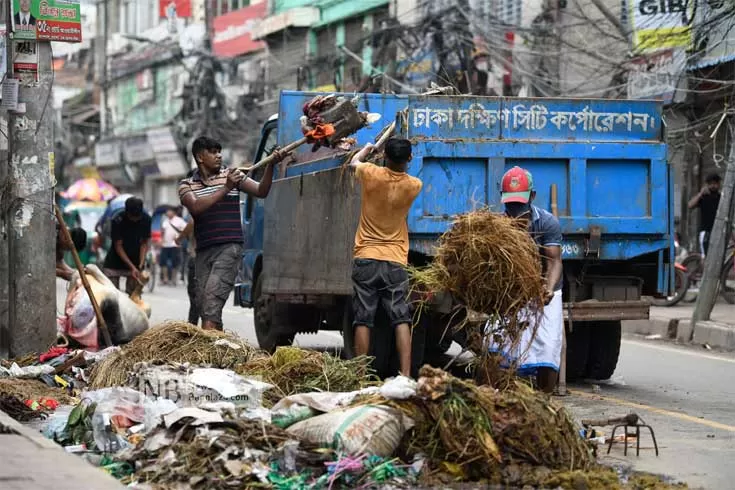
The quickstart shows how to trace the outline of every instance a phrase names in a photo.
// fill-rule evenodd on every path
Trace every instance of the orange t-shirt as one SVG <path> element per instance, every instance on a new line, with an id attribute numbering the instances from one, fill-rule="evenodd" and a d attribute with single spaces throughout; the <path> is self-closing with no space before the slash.
<path id="1" fill-rule="evenodd" d="M 369 259 L 387 261 L 407 265 L 409 243 L 407 221 L 409 209 L 422 188 L 422 181 L 403 172 L 397 172 L 364 161 L 356 166 L 356 174 L 361 183 L 361 212 L 359 225 L 355 238 L 354 257 L 358 259 Z"/>

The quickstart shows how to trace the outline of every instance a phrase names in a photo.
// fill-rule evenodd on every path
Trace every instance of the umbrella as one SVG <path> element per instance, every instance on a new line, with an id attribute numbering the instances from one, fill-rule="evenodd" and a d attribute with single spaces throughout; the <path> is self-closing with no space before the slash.
<path id="1" fill-rule="evenodd" d="M 61 193 L 62 197 L 72 200 L 80 201 L 87 200 L 87 201 L 102 202 L 107 201 L 120 194 L 110 183 L 97 179 L 88 178 L 79 180 L 74 183 L 65 191 Z"/>

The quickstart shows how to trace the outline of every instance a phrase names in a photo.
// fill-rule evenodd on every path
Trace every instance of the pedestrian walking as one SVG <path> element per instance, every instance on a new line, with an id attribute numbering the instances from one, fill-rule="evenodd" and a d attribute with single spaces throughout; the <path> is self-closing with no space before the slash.
<path id="1" fill-rule="evenodd" d="M 127 277 L 125 290 L 128 295 L 133 292 L 136 286 L 136 282 L 143 283 L 142 272 L 148 250 L 151 233 L 151 218 L 143 209 L 143 201 L 136 197 L 130 197 L 125 202 L 125 211 L 113 219 L 111 223 L 111 234 L 112 246 L 105 258 L 103 272 L 119 290 L 120 286 L 120 277 Z"/>
<path id="2" fill-rule="evenodd" d="M 721 178 L 718 174 L 714 173 L 707 176 L 704 187 L 689 201 L 688 205 L 689 209 L 699 208 L 699 224 L 698 243 L 700 248 L 700 252 L 703 258 L 708 248 L 710 235 L 714 226 L 715 221 L 720 198 Z"/>
<path id="3" fill-rule="evenodd" d="M 227 168 L 222 165 L 221 144 L 209 137 L 199 137 L 193 142 L 192 151 L 197 167 L 191 176 L 182 180 L 179 186 L 179 195 L 182 203 L 194 218 L 194 236 L 196 243 L 196 273 L 198 286 L 199 306 L 204 329 L 222 329 L 222 310 L 233 288 L 242 257 L 243 245 L 239 193 L 244 192 L 258 198 L 265 198 L 268 194 L 272 183 L 274 164 L 281 161 L 284 155 L 274 149 L 275 158 L 267 167 L 260 183 L 248 178 L 240 170 Z"/>
<path id="4" fill-rule="evenodd" d="M 188 240 L 187 255 L 188 253 L 187 270 L 187 292 L 189 299 L 189 305 L 188 322 L 195 326 L 198 325 L 200 317 L 197 294 L 198 288 L 195 263 L 196 263 L 196 256 L 194 239 L 193 235 L 194 225 L 193 219 L 190 219 L 181 233 L 176 239 L 177 244 L 181 244 L 184 240 Z"/>
<path id="5" fill-rule="evenodd" d="M 405 139 L 393 138 L 387 141 L 385 149 L 386 166 L 382 167 L 365 161 L 373 146 L 369 144 L 354 157 L 350 164 L 361 184 L 361 211 L 359 224 L 355 239 L 352 279 L 353 285 L 353 305 L 355 336 L 355 352 L 358 356 L 369 355 L 370 333 L 378 307 L 382 305 L 395 332 L 401 375 L 410 376 L 411 366 L 411 315 L 407 300 L 408 294 L 408 274 L 406 270 L 409 246 L 407 220 L 409 209 L 422 188 L 422 182 L 406 173 L 412 154 L 411 142 Z"/>
<path id="6" fill-rule="evenodd" d="M 516 219 L 520 225 L 527 229 L 539 248 L 541 256 L 546 287 L 545 307 L 534 334 L 532 326 L 526 327 L 516 352 L 506 352 L 505 355 L 518 361 L 518 372 L 522 375 L 536 375 L 538 388 L 547 393 L 552 393 L 556 387 L 561 358 L 564 325 L 562 304 L 562 258 L 561 254 L 562 236 L 560 223 L 552 213 L 533 205 L 536 194 L 531 173 L 519 167 L 513 167 L 503 175 L 501 186 L 501 201 L 504 205 L 506 215 Z M 501 346 L 493 346 L 493 350 L 501 350 Z"/>
<path id="7" fill-rule="evenodd" d="M 183 219 L 176 214 L 175 208 L 171 207 L 166 212 L 166 217 L 161 226 L 162 230 L 161 251 L 159 256 L 163 274 L 163 284 L 176 286 L 177 281 L 178 269 L 181 259 L 181 248 L 176 239 L 188 224 Z"/>

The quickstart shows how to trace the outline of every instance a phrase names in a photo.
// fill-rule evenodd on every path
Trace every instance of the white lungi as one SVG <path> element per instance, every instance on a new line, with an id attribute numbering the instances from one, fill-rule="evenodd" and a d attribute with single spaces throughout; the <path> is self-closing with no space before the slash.
<path id="1" fill-rule="evenodd" d="M 703 260 L 705 257 L 705 249 L 704 245 L 705 237 L 707 232 L 705 231 L 700 231 L 698 237 L 700 252 Z"/>
<path id="2" fill-rule="evenodd" d="M 501 349 L 493 343 L 490 348 L 490 352 L 502 352 L 505 359 L 504 366 L 506 367 L 513 362 L 517 363 L 518 374 L 523 376 L 535 374 L 539 367 L 551 368 L 558 372 L 560 366 L 564 324 L 563 319 L 563 311 L 562 290 L 557 290 L 549 304 L 544 307 L 543 315 L 539 320 L 539 324 L 535 337 L 532 337 L 534 332 L 533 323 L 535 319 L 530 319 L 529 326 L 523 331 L 521 339 L 517 346 L 510 351 L 507 345 Z M 487 333 L 491 330 L 488 324 Z M 520 317 L 526 316 L 525 311 Z"/>

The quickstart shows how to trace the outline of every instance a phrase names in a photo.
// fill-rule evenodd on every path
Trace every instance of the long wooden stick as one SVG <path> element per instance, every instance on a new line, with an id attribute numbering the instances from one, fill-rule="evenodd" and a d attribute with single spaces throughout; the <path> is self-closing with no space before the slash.
<path id="1" fill-rule="evenodd" d="M 91 302 L 97 318 L 98 326 L 102 331 L 105 342 L 108 347 L 113 345 L 110 334 L 100 308 L 97 302 L 85 273 L 83 265 L 73 242 L 67 226 L 63 218 L 63 214 L 55 203 L 55 214 L 65 241 L 71 245 L 71 250 L 73 258 L 83 284 Z"/>
<path id="2" fill-rule="evenodd" d="M 240 167 L 239 170 L 246 172 L 251 172 L 261 167 L 269 164 L 275 159 L 275 155 L 271 154 L 253 165 L 249 167 Z M 279 152 L 283 154 L 287 154 L 292 152 L 297 148 L 307 143 L 308 139 L 304 137 L 289 144 L 282 149 L 279 149 Z"/>
<path id="3" fill-rule="evenodd" d="M 552 183 L 551 188 L 551 208 L 552 214 L 556 217 L 558 217 L 558 196 L 557 185 Z"/>

